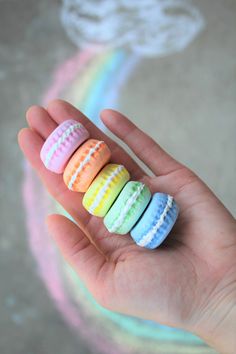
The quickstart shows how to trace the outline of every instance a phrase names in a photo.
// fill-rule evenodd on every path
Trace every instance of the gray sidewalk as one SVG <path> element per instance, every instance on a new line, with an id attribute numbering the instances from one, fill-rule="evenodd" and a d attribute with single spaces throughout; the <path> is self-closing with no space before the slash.
<path id="1" fill-rule="evenodd" d="M 71 329 L 66 325 L 38 276 L 36 263 L 29 249 L 21 191 L 23 179 L 23 158 L 17 146 L 16 139 L 17 130 L 25 126 L 25 111 L 29 105 L 39 103 L 52 78 L 53 69 L 76 52 L 76 47 L 69 40 L 58 19 L 59 1 L 2 0 L 0 6 L 0 105 L 1 109 L 0 128 L 0 192 L 1 204 L 0 223 L 1 227 L 0 248 L 0 354 L 91 354 L 83 340 L 78 340 Z M 147 58 L 142 60 L 125 87 L 120 98 L 120 110 L 156 139 L 166 150 L 195 171 L 205 181 L 228 208 L 236 216 L 236 190 L 235 186 L 236 174 L 236 47 L 236 0 L 200 0 L 193 3 L 201 10 L 206 22 L 206 28 L 183 52 L 162 58 Z"/>

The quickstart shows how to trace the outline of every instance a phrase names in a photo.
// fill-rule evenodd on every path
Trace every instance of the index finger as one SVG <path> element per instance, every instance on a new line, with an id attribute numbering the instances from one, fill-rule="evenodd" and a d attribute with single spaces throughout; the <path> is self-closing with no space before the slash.
<path id="1" fill-rule="evenodd" d="M 150 168 L 155 175 L 159 176 L 166 175 L 179 169 L 183 167 L 181 164 L 172 157 L 165 151 L 149 136 L 140 129 L 132 122 L 129 119 L 119 112 L 109 109 L 101 111 L 101 115 L 103 120 L 107 127 L 128 146 L 141 160 L 145 164 Z M 118 126 L 118 121 L 119 123 L 119 129 Z"/>

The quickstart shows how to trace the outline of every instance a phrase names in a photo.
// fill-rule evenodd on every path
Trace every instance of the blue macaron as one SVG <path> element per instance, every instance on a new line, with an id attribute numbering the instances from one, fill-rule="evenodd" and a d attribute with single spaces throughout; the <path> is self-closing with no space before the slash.
<path id="1" fill-rule="evenodd" d="M 159 246 L 165 239 L 168 235 L 175 223 L 177 219 L 179 212 L 179 208 L 172 196 L 164 193 L 155 193 L 152 198 L 151 201 L 143 214 L 131 231 L 130 233 L 137 245 L 150 249 L 153 249 Z"/>

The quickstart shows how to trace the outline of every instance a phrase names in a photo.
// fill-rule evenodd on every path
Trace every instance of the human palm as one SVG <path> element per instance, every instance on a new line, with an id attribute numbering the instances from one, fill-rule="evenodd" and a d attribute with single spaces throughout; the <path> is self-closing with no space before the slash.
<path id="1" fill-rule="evenodd" d="M 66 259 L 72 265 L 99 303 L 108 309 L 157 321 L 161 323 L 193 330 L 208 320 L 210 308 L 220 306 L 222 293 L 229 297 L 236 289 L 231 285 L 236 283 L 236 256 L 235 220 L 203 182 L 191 171 L 168 155 L 154 141 L 118 112 L 110 110 L 104 110 L 101 115 L 104 123 L 111 131 L 131 148 L 138 158 L 142 160 L 155 176 L 148 175 L 123 148 L 93 125 L 82 113 L 64 101 L 57 100 L 50 103 L 47 109 L 37 106 L 31 107 L 27 113 L 29 128 L 23 129 L 19 135 L 19 143 L 25 155 L 36 170 L 49 191 L 76 221 L 77 225 L 63 216 L 53 215 L 48 218 L 48 226 L 59 248 Z M 111 162 L 123 164 L 130 171 L 132 180 L 140 180 L 150 187 L 151 192 L 163 192 L 173 195 L 180 208 L 180 215 L 171 233 L 162 245 L 154 250 L 148 250 L 137 246 L 129 235 L 110 234 L 104 227 L 102 219 L 89 215 L 82 205 L 83 194 L 69 191 L 65 185 L 62 177 L 46 170 L 39 157 L 40 150 L 45 139 L 61 122 L 70 118 L 77 119 L 90 131 L 91 137 L 104 140 L 112 151 Z"/>

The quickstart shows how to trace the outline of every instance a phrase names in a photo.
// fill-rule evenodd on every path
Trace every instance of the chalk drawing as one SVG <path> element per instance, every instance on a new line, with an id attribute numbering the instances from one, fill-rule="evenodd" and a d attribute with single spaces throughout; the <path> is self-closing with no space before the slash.
<path id="1" fill-rule="evenodd" d="M 197 35 L 202 29 L 204 25 L 204 21 L 202 15 L 190 1 L 182 0 L 133 0 L 129 1 L 125 0 L 63 0 L 63 4 L 61 12 L 61 21 L 70 39 L 80 48 L 84 48 L 89 43 L 100 45 L 105 45 L 109 47 L 124 47 L 128 48 L 135 53 L 144 56 L 161 56 L 170 54 L 184 49 Z"/>

